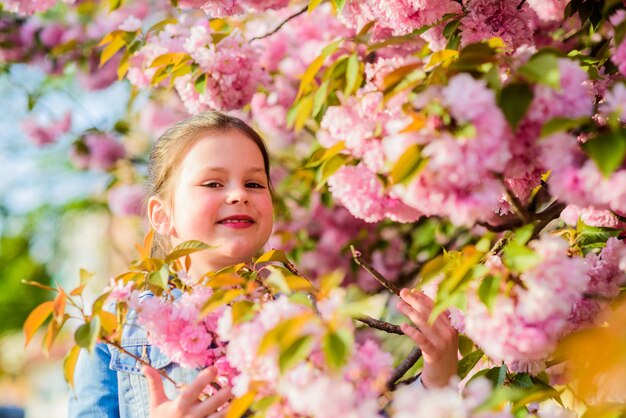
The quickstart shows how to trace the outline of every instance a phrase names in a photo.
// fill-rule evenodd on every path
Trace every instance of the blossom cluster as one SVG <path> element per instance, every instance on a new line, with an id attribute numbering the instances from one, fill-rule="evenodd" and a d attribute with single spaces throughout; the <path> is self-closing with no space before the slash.
<path id="1" fill-rule="evenodd" d="M 384 385 L 391 372 L 392 360 L 390 355 L 382 351 L 374 341 L 368 340 L 354 349 L 345 365 L 336 373 L 329 370 L 322 351 L 322 338 L 326 331 L 323 322 L 313 320 L 305 323 L 301 333 L 313 339 L 311 352 L 304 361 L 281 373 L 278 360 L 278 351 L 274 348 L 260 355 L 257 351 L 265 334 L 285 320 L 312 313 L 311 307 L 292 302 L 284 295 L 272 301 L 264 302 L 253 320 L 237 324 L 232 324 L 232 317 L 228 309 L 222 317 L 218 330 L 220 337 L 229 341 L 226 356 L 229 362 L 239 373 L 233 380 L 233 393 L 238 396 L 244 396 L 255 382 L 260 389 L 259 397 L 274 395 L 280 397 L 266 413 L 270 416 L 283 416 L 292 415 L 330 418 L 338 415 L 350 417 L 378 417 L 377 397 L 384 391 Z M 336 296 L 328 300 L 319 301 L 317 307 L 323 319 L 331 320 L 341 302 L 341 296 Z M 350 329 L 349 323 L 342 323 L 342 328 Z"/>
<path id="2" fill-rule="evenodd" d="M 567 258 L 568 245 L 566 241 L 556 237 L 545 237 L 532 243 L 533 247 L 543 259 L 537 265 L 521 274 L 520 280 L 525 286 L 518 288 L 515 299 L 501 295 L 496 298 L 490 309 L 476 297 L 470 299 L 460 328 L 482 348 L 486 354 L 497 361 L 521 362 L 521 367 L 531 367 L 547 357 L 554 348 L 565 326 L 574 304 L 582 295 L 588 283 L 587 267 L 581 258 Z M 506 270 L 500 258 L 493 255 L 486 265 L 496 272 Z"/>
<path id="3" fill-rule="evenodd" d="M 246 13 L 257 13 L 267 10 L 284 8 L 289 4 L 289 0 L 214 0 L 210 1 L 202 0 L 182 0 L 178 4 L 184 8 L 200 8 L 209 16 L 213 18 L 231 16 Z"/>

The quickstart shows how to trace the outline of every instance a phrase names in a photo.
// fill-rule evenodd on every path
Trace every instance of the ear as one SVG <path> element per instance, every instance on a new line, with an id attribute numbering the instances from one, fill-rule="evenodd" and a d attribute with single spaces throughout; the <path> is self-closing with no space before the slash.
<path id="1" fill-rule="evenodd" d="M 167 207 L 163 201 L 157 197 L 151 196 L 148 201 L 148 218 L 153 229 L 159 234 L 165 236 L 171 236 L 173 228 L 169 211 Z"/>

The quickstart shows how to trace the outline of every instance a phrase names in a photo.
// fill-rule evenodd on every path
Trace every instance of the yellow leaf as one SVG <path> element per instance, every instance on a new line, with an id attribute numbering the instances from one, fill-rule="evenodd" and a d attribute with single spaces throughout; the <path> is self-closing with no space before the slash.
<path id="1" fill-rule="evenodd" d="M 256 261 L 255 264 L 263 263 L 268 262 L 279 262 L 283 264 L 289 264 L 289 261 L 283 251 L 273 249 L 261 255 Z"/>
<path id="2" fill-rule="evenodd" d="M 309 311 L 285 320 L 281 322 L 275 327 L 266 333 L 260 344 L 257 352 L 261 356 L 272 347 L 278 344 L 282 347 L 285 347 L 289 345 L 302 335 L 301 331 L 313 316 Z"/>
<path id="3" fill-rule="evenodd" d="M 236 275 L 228 274 L 220 274 L 213 277 L 208 281 L 207 285 L 213 288 L 219 288 L 223 287 L 241 285 L 247 281 L 241 277 Z"/>
<path id="4" fill-rule="evenodd" d="M 80 270 L 80 281 L 81 285 L 86 285 L 95 275 L 95 273 L 82 268 Z"/>
<path id="5" fill-rule="evenodd" d="M 144 238 L 143 246 L 144 250 L 144 253 L 147 254 L 144 258 L 148 258 L 151 254 L 152 246 L 153 241 L 155 232 L 152 228 L 146 235 Z"/>
<path id="6" fill-rule="evenodd" d="M 65 312 L 67 297 L 66 293 L 62 290 L 60 290 L 58 295 L 57 296 L 54 301 L 54 310 L 53 308 L 54 315 L 54 319 L 58 321 L 62 318 Z"/>
<path id="7" fill-rule="evenodd" d="M 101 322 L 101 328 L 108 334 L 112 334 L 116 330 L 118 325 L 117 322 L 116 315 L 110 312 L 106 311 L 100 311 L 98 315 L 99 315 Z"/>
<path id="8" fill-rule="evenodd" d="M 397 84 L 406 76 L 416 70 L 421 68 L 424 65 L 420 62 L 406 65 L 398 68 L 383 77 L 383 90 L 386 90 L 393 86 Z"/>
<path id="9" fill-rule="evenodd" d="M 344 272 L 340 270 L 335 271 L 330 273 L 325 274 L 320 280 L 320 296 L 325 297 L 329 295 L 331 291 L 339 286 L 342 282 L 345 276 Z"/>
<path id="10" fill-rule="evenodd" d="M 117 70 L 118 81 L 123 79 L 127 72 L 128 72 L 129 66 L 129 54 L 126 50 L 121 60 Z"/>
<path id="11" fill-rule="evenodd" d="M 338 39 L 325 47 L 320 55 L 311 63 L 302 76 L 300 87 L 297 95 L 296 100 L 300 98 L 304 91 L 315 78 L 319 71 L 323 65 L 326 59 L 336 51 L 342 43 L 343 39 Z"/>
<path id="12" fill-rule="evenodd" d="M 297 114 L 294 125 L 294 129 L 296 133 L 300 132 L 309 118 L 311 114 L 313 109 L 314 95 L 312 94 L 301 99 L 298 107 Z"/>
<path id="13" fill-rule="evenodd" d="M 31 340 L 34 334 L 45 321 L 48 317 L 53 311 L 54 307 L 54 301 L 48 301 L 43 303 L 38 306 L 30 313 L 25 322 L 23 327 L 25 336 L 25 346 L 27 346 Z"/>
<path id="14" fill-rule="evenodd" d="M 118 30 L 112 32 L 107 34 L 100 42 L 97 46 L 102 46 L 111 42 L 117 37 L 121 36 L 122 31 Z"/>
<path id="15" fill-rule="evenodd" d="M 418 145 L 410 145 L 407 149 L 396 162 L 391 170 L 390 175 L 393 184 L 397 184 L 409 178 L 419 170 L 424 168 L 426 164 L 423 164 L 424 159 L 421 155 L 421 147 Z"/>
<path id="16" fill-rule="evenodd" d="M 443 49 L 445 50 L 438 51 L 432 54 L 429 62 L 424 69 L 429 69 L 441 64 L 443 67 L 447 67 L 453 59 L 458 57 L 459 52 L 456 50 Z"/>
<path id="17" fill-rule="evenodd" d="M 73 296 L 77 296 L 81 295 L 86 285 L 81 285 L 71 291 L 70 295 Z"/>
<path id="18" fill-rule="evenodd" d="M 149 68 L 153 68 L 163 66 L 170 64 L 176 64 L 186 60 L 190 60 L 191 58 L 187 53 L 181 52 L 174 52 L 170 53 L 163 54 L 155 58 L 150 65 Z"/>
<path id="19" fill-rule="evenodd" d="M 427 120 L 425 116 L 420 113 L 414 113 L 412 116 L 412 122 L 400 131 L 400 133 L 405 133 L 418 131 L 422 129 L 425 125 Z"/>
<path id="20" fill-rule="evenodd" d="M 256 396 L 256 391 L 250 391 L 239 398 L 234 399 L 230 404 L 229 408 L 226 414 L 226 418 L 241 418 L 248 409 L 252 404 Z"/>
<path id="21" fill-rule="evenodd" d="M 308 14 L 312 13 L 312 11 L 323 1 L 321 0 L 310 0 L 308 6 Z"/>
<path id="22" fill-rule="evenodd" d="M 68 383 L 71 389 L 73 389 L 74 379 L 74 372 L 80 352 L 80 348 L 78 345 L 74 345 L 70 351 L 65 358 L 63 367 L 64 377 Z"/>
<path id="23" fill-rule="evenodd" d="M 201 318 L 211 312 L 215 309 L 219 307 L 227 304 L 244 294 L 244 289 L 231 289 L 223 292 L 216 293 L 211 297 L 203 307 L 200 312 L 199 317 Z"/>
<path id="24" fill-rule="evenodd" d="M 113 39 L 105 48 L 102 53 L 100 58 L 100 62 L 99 66 L 101 67 L 118 52 L 121 48 L 125 46 L 126 44 L 124 40 L 121 36 L 118 36 Z"/>

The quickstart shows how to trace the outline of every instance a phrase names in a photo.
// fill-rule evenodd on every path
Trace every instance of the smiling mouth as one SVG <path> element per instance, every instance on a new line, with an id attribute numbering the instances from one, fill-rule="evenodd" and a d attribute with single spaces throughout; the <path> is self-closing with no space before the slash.
<path id="1" fill-rule="evenodd" d="M 219 224 L 253 224 L 254 220 L 250 217 L 246 215 L 237 215 L 228 217 L 222 219 L 217 222 Z"/>

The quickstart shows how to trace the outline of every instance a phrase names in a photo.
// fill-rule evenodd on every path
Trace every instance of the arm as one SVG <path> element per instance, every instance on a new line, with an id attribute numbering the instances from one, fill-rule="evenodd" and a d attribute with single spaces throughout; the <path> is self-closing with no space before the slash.
<path id="1" fill-rule="evenodd" d="M 116 372 L 109 368 L 110 356 L 109 349 L 106 344 L 97 343 L 93 353 L 89 354 L 85 350 L 81 350 L 76 367 L 74 377 L 74 388 L 70 393 L 68 418 L 107 417 L 119 417 L 118 385 Z"/>
<path id="2" fill-rule="evenodd" d="M 426 388 L 446 386 L 449 382 L 450 378 L 456 374 L 458 359 L 458 336 L 456 331 L 452 326 L 448 317 L 445 313 L 437 317 L 433 324 L 428 324 L 428 319 L 432 311 L 434 302 L 422 292 L 403 289 L 400 293 L 401 300 L 397 306 L 400 311 L 410 319 L 416 325 L 402 324 L 401 330 L 418 345 L 422 351 L 424 362 L 420 383 Z"/>

